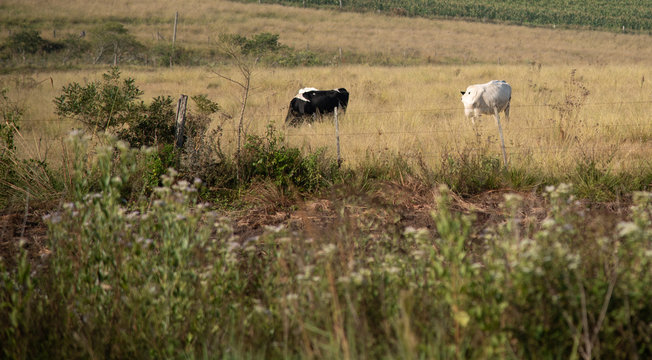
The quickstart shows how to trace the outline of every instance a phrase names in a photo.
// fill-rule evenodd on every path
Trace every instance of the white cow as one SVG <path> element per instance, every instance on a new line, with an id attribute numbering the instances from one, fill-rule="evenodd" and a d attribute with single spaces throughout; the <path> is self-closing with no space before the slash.
<path id="1" fill-rule="evenodd" d="M 509 117 L 511 94 L 511 86 L 504 81 L 493 80 L 484 84 L 470 85 L 467 90 L 461 92 L 463 95 L 461 99 L 464 105 L 466 118 L 471 118 L 472 123 L 475 125 L 475 118 L 481 115 L 495 115 L 497 122 L 499 122 L 499 118 L 498 114 L 504 110 L 506 118 L 509 121 Z"/>

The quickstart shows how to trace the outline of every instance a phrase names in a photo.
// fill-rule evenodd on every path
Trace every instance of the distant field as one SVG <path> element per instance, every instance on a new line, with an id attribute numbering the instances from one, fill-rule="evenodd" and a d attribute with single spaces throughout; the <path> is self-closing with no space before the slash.
<path id="1" fill-rule="evenodd" d="M 592 0 L 586 1 L 565 1 L 561 0 L 545 1 L 511 0 L 489 1 L 462 0 L 456 1 L 432 0 L 419 1 L 413 0 L 392 0 L 388 1 L 368 0 L 346 0 L 340 2 L 344 9 L 351 10 L 379 11 L 396 15 L 435 17 L 450 17 L 488 21 L 501 21 L 518 24 L 531 25 L 550 25 L 580 27 L 585 27 L 615 31 L 622 31 L 623 26 L 627 30 L 648 31 L 652 30 L 652 2 L 647 0 L 609 1 Z M 332 0 L 268 0 L 264 3 L 271 3 L 290 4 L 295 6 L 322 7 L 336 7 L 339 2 Z M 249 0 L 245 2 L 255 2 Z"/>
<path id="2" fill-rule="evenodd" d="M 128 32 L 149 49 L 167 46 L 171 41 L 175 11 L 180 12 L 176 46 L 189 50 L 188 65 L 206 65 L 218 61 L 215 55 L 216 41 L 221 34 L 237 34 L 248 36 L 265 32 L 279 34 L 279 42 L 298 50 L 309 50 L 317 55 L 322 65 L 359 64 L 398 66 L 436 64 L 498 64 L 591 65 L 626 64 L 650 66 L 652 57 L 652 38 L 647 34 L 626 34 L 601 31 L 575 30 L 547 27 L 529 27 L 465 21 L 393 16 L 385 14 L 346 12 L 329 9 L 301 8 L 267 4 L 189 0 L 181 6 L 171 1 L 144 1 L 140 2 L 114 1 L 90 3 L 83 1 L 6 0 L 0 6 L 0 23 L 5 25 L 0 34 L 0 43 L 27 24 L 37 30 L 43 38 L 55 41 L 84 32 L 89 41 L 96 39 L 96 28 L 111 21 L 121 23 Z M 30 65 L 34 68 L 65 66 L 61 59 L 48 60 L 41 56 L 26 59 L 16 55 L 16 66 Z M 90 52 L 73 65 L 83 66 L 93 62 L 94 51 Z M 142 54 L 138 64 L 152 64 L 153 54 Z M 637 12 L 643 16 L 652 6 Z"/>

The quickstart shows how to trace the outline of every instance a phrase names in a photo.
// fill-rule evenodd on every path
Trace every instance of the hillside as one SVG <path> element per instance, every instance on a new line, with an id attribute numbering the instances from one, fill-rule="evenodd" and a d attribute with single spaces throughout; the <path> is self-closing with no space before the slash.
<path id="1" fill-rule="evenodd" d="M 225 1 L 205 2 L 196 0 L 185 2 L 183 7 L 169 1 L 109 2 L 91 4 L 81 1 L 53 2 L 37 0 L 9 0 L 0 5 L 0 20 L 7 30 L 0 34 L 0 43 L 4 43 L 27 26 L 37 32 L 43 39 L 59 44 L 31 54 L 14 45 L 14 52 L 6 46 L 1 60 L 7 72 L 13 68 L 30 67 L 34 68 L 83 66 L 95 63 L 111 64 L 114 58 L 108 49 L 102 58 L 98 57 L 106 33 L 117 26 L 132 48 L 130 55 L 119 59 L 119 63 L 154 66 L 169 66 L 171 54 L 176 65 L 205 66 L 222 60 L 215 51 L 220 36 L 237 34 L 251 38 L 258 34 L 266 33 L 278 35 L 278 44 L 287 47 L 282 56 L 269 60 L 268 64 L 276 66 L 358 64 L 383 65 L 464 64 L 533 64 L 556 65 L 650 64 L 652 57 L 649 34 L 629 34 L 544 27 L 529 27 L 512 25 L 399 16 L 371 13 L 344 12 L 333 9 L 317 10 L 266 4 L 247 4 Z M 179 20 L 175 51 L 171 50 L 174 16 L 178 10 Z"/>

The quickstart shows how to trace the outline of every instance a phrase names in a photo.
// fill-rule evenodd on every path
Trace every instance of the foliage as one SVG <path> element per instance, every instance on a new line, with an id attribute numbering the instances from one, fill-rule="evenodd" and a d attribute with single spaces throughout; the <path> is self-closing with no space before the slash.
<path id="1" fill-rule="evenodd" d="M 6 49 L 13 53 L 22 55 L 29 54 L 33 55 L 39 52 L 48 53 L 60 50 L 64 47 L 59 43 L 49 41 L 42 38 L 37 30 L 28 28 L 24 28 L 19 31 L 10 35 L 7 40 L 5 45 Z"/>
<path id="2" fill-rule="evenodd" d="M 14 136 L 20 127 L 20 123 L 24 114 L 24 110 L 15 102 L 10 99 L 7 94 L 7 89 L 0 89 L 0 158 L 3 158 L 7 151 L 14 151 L 15 149 Z"/>
<path id="3" fill-rule="evenodd" d="M 101 82 L 92 82 L 87 85 L 83 86 L 76 82 L 64 86 L 62 90 L 63 94 L 55 98 L 56 113 L 61 117 L 71 117 L 83 123 L 89 131 L 104 131 L 111 128 L 119 127 L 131 121 L 138 114 L 138 107 L 135 101 L 144 93 L 137 88 L 133 79 L 129 78 L 120 81 L 120 72 L 117 67 L 113 67 L 107 73 L 103 74 Z"/>
<path id="4" fill-rule="evenodd" d="M 572 194 L 572 188 L 564 184 L 546 189 L 545 220 L 540 224 L 525 225 L 520 210 L 522 199 L 518 194 L 505 196 L 503 222 L 477 239 L 471 231 L 474 217 L 453 211 L 453 196 L 446 187 L 439 187 L 433 230 L 406 228 L 396 233 L 364 211 L 354 215 L 355 199 L 345 199 L 337 205 L 335 223 L 317 238 L 281 226 L 269 227 L 258 237 L 241 239 L 234 235 L 230 222 L 196 201 L 200 182 L 180 181 L 175 170 L 169 170 L 148 198 L 130 204 L 124 203 L 124 188 L 136 177 L 142 151 L 118 142 L 96 149 L 90 157 L 84 139 L 73 135 L 75 197 L 46 218 L 50 242 L 47 271 L 33 270 L 21 249 L 15 268 L 9 269 L 0 263 L 0 321 L 6 325 L 0 333 L 4 358 L 84 358 L 88 357 L 129 358 L 263 357 L 268 358 L 519 358 L 600 357 L 616 358 L 649 357 L 652 353 L 649 341 L 650 288 L 647 280 L 652 273 L 652 193 L 635 193 L 630 220 L 595 228 Z M 99 187 L 88 191 L 89 171 L 97 175 Z"/>
<path id="5" fill-rule="evenodd" d="M 187 48 L 178 44 L 173 45 L 166 43 L 157 42 L 157 43 L 149 48 L 150 60 L 154 65 L 161 66 L 181 65 L 188 66 L 195 66 L 201 64 L 201 55 L 196 51 Z M 207 54 L 202 56 L 207 57 Z"/>
<path id="6" fill-rule="evenodd" d="M 101 131 L 114 131 L 119 137 L 135 146 L 150 146 L 158 144 L 169 144 L 174 141 L 175 133 L 175 111 L 173 99 L 169 96 L 161 96 L 154 98 L 151 104 L 147 105 L 143 102 L 136 102 L 143 93 L 136 85 L 133 78 L 120 79 L 120 72 L 117 67 L 113 67 L 108 72 L 104 74 L 101 82 L 92 82 L 84 87 L 75 81 L 63 87 L 62 94 L 54 100 L 57 114 L 61 117 L 70 117 L 83 123 L 88 131 L 92 132 Z"/>
<path id="7" fill-rule="evenodd" d="M 23 159 L 17 155 L 16 137 L 19 133 L 25 110 L 8 96 L 6 89 L 1 89 L 0 94 L 0 205 L 4 208 L 8 209 L 15 205 L 15 196 L 20 199 L 19 203 L 30 196 L 39 200 L 56 196 L 57 190 L 46 163 L 42 161 L 31 159 Z"/>
<path id="8" fill-rule="evenodd" d="M 215 113 L 219 111 L 220 107 L 218 103 L 210 99 L 204 94 L 199 94 L 190 97 L 198 108 L 198 113 L 202 115 L 210 115 Z"/>
<path id="9" fill-rule="evenodd" d="M 319 55 L 309 50 L 296 50 L 286 45 L 280 44 L 278 41 L 279 35 L 270 33 L 260 33 L 254 35 L 250 38 L 237 34 L 220 34 L 220 41 L 224 44 L 238 48 L 244 56 L 258 58 L 262 63 L 277 66 L 284 66 L 286 67 L 299 66 L 324 65 L 324 61 L 320 59 Z"/>
<path id="10" fill-rule="evenodd" d="M 92 47 L 93 57 L 93 63 L 113 63 L 114 66 L 125 61 L 132 62 L 138 59 L 144 48 L 142 44 L 135 39 L 122 24 L 115 22 L 107 22 L 94 28 L 91 32 L 91 38 L 90 42 Z"/>
<path id="11" fill-rule="evenodd" d="M 159 144 L 173 144 L 175 137 L 175 105 L 174 100 L 169 96 L 159 96 L 154 98 L 151 104 L 147 105 L 141 102 L 135 108 L 136 116 L 130 117 L 127 123 L 127 128 L 118 131 L 118 137 L 137 147 L 144 146 L 151 146 Z"/>
<path id="12" fill-rule="evenodd" d="M 501 161 L 499 157 L 471 150 L 464 150 L 456 156 L 447 155 L 442 158 L 440 171 L 436 173 L 435 178 L 442 183 L 447 184 L 454 192 L 466 195 L 476 194 L 487 190 L 499 188 L 504 182 L 505 175 L 504 169 L 501 165 Z"/>
<path id="13" fill-rule="evenodd" d="M 243 172 L 243 182 L 247 183 L 256 179 L 269 179 L 282 189 L 292 185 L 304 191 L 313 191 L 327 184 L 332 180 L 337 168 L 336 163 L 331 159 L 326 158 L 324 150 L 320 150 L 308 156 L 303 156 L 298 148 L 288 147 L 285 143 L 283 136 L 277 132 L 273 125 L 269 125 L 265 137 L 251 135 L 247 137 L 242 156 Z"/>
<path id="14" fill-rule="evenodd" d="M 72 60 L 80 60 L 84 58 L 88 53 L 91 49 L 91 44 L 87 40 L 77 35 L 69 34 L 64 37 L 62 41 L 63 47 L 63 57 L 62 61 L 64 64 L 69 62 Z"/>

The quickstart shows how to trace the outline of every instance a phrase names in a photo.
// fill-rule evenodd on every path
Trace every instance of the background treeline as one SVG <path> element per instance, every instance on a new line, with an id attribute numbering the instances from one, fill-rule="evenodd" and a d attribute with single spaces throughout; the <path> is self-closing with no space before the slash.
<path id="1" fill-rule="evenodd" d="M 567 25 L 614 31 L 631 30 L 648 31 L 652 30 L 652 4 L 649 0 L 605 1 L 594 0 L 571 2 L 561 0 L 545 1 L 511 0 L 488 1 L 462 0 L 457 1 L 437 0 L 341 0 L 266 0 L 265 3 L 275 3 L 299 6 L 336 7 L 341 5 L 343 9 L 362 11 L 371 10 L 406 16 L 445 17 L 497 21 L 528 25 Z"/>

